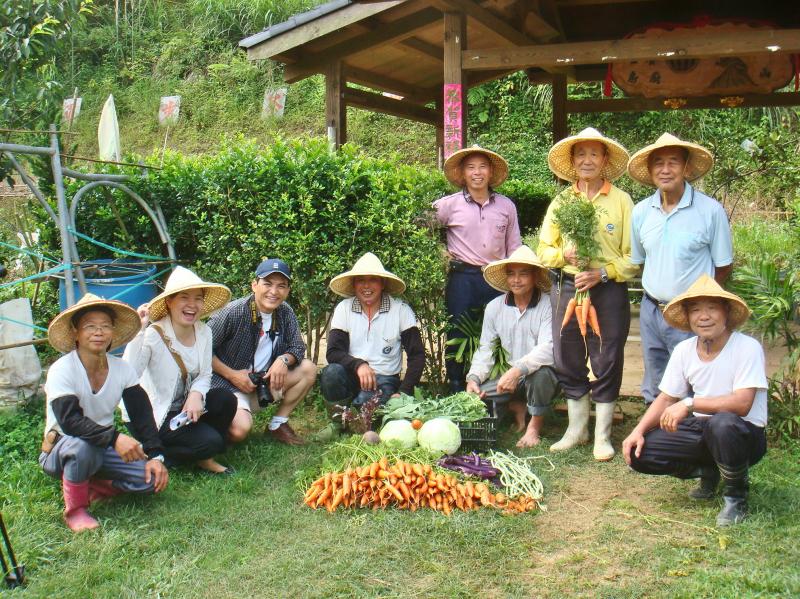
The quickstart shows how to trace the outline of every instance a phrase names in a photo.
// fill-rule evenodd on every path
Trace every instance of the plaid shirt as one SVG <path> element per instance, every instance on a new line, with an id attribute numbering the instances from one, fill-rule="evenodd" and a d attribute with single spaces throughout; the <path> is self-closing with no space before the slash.
<path id="1" fill-rule="evenodd" d="M 255 353 L 262 325 L 260 316 L 252 295 L 235 300 L 211 317 L 208 322 L 213 334 L 213 354 L 229 367 L 238 370 L 245 369 L 252 370 Z M 298 364 L 304 359 L 306 347 L 301 335 L 298 322 L 294 310 L 284 301 L 274 312 L 270 333 L 275 335 L 274 344 L 271 361 L 281 355 L 288 353 L 294 356 Z M 214 372 L 211 384 L 212 388 L 220 387 L 233 392 L 238 390 L 231 382 Z"/>

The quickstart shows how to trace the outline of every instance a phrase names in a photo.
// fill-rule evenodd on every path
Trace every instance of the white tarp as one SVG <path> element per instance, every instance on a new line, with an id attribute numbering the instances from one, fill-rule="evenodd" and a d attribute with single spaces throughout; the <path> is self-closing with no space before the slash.
<path id="1" fill-rule="evenodd" d="M 101 160 L 116 161 L 121 161 L 121 149 L 119 128 L 113 95 L 109 96 L 103 107 L 98 128 L 98 138 L 99 156 Z"/>
<path id="2" fill-rule="evenodd" d="M 34 346 L 30 345 L 10 349 L 0 350 L 0 405 L 17 403 L 23 397 L 28 397 L 36 393 L 41 377 L 42 371 L 40 362 Z M 34 331 L 32 327 L 0 318 L 0 345 L 11 344 L 32 339 Z M 0 304 L 0 316 L 22 323 L 33 324 L 31 308 L 29 298 L 19 298 Z"/>

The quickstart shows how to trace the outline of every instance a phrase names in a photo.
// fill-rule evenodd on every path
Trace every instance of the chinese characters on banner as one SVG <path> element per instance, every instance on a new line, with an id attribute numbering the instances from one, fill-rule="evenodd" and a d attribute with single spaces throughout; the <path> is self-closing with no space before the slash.
<path id="1" fill-rule="evenodd" d="M 462 126 L 463 121 L 462 116 L 463 107 L 462 104 L 462 84 L 444 84 L 444 155 L 445 159 L 463 147 L 464 133 Z"/>
<path id="2" fill-rule="evenodd" d="M 288 88 L 284 87 L 276 89 L 269 89 L 265 90 L 264 98 L 262 108 L 262 118 L 275 117 L 279 118 L 283 116 Z"/>
<path id="3" fill-rule="evenodd" d="M 80 113 L 82 102 L 82 98 L 78 97 L 79 98 L 68 98 L 63 100 L 62 115 L 62 121 L 65 123 L 70 124 L 76 121 Z"/>
<path id="4" fill-rule="evenodd" d="M 178 120 L 180 109 L 181 97 L 180 95 L 162 97 L 161 99 L 158 117 L 159 125 L 163 126 L 167 126 L 176 124 Z"/>

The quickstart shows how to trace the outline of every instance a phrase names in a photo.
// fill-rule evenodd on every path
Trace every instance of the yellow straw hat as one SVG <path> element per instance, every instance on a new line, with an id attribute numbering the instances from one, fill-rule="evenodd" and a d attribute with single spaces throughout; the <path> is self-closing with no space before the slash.
<path id="1" fill-rule="evenodd" d="M 54 348 L 63 353 L 67 353 L 75 349 L 76 331 L 72 323 L 72 318 L 77 312 L 90 307 L 102 307 L 113 310 L 114 316 L 114 327 L 109 351 L 124 345 L 136 336 L 141 328 L 141 319 L 134 308 L 120 301 L 104 299 L 88 292 L 74 305 L 64 310 L 53 318 L 48 328 L 48 341 Z"/>
<path id="2" fill-rule="evenodd" d="M 602 135 L 597 129 L 589 127 L 574 135 L 563 139 L 554 144 L 548 152 L 548 166 L 555 175 L 564 180 L 575 182 L 578 178 L 573 162 L 572 149 L 577 143 L 591 141 L 600 142 L 606 146 L 608 159 L 606 166 L 602 170 L 601 175 L 605 180 L 613 181 L 619 178 L 625 171 L 629 156 L 627 150 L 619 143 Z"/>
<path id="3" fill-rule="evenodd" d="M 398 277 L 384 268 L 381 261 L 372 252 L 366 252 L 354 265 L 352 269 L 336 276 L 331 281 L 329 285 L 330 289 L 335 293 L 341 296 L 350 297 L 355 295 L 353 284 L 354 277 L 363 276 L 377 276 L 383 278 L 385 282 L 385 291 L 391 295 L 400 295 L 405 291 L 406 287 L 405 283 Z"/>
<path id="4" fill-rule="evenodd" d="M 150 302 L 148 310 L 150 321 L 156 321 L 165 317 L 168 312 L 166 301 L 168 297 L 184 291 L 199 289 L 204 291 L 204 306 L 199 318 L 204 318 L 227 304 L 231 297 L 231 292 L 225 285 L 206 282 L 189 269 L 181 266 L 176 266 L 167 281 L 163 292 Z"/>
<path id="5" fill-rule="evenodd" d="M 667 147 L 680 147 L 686 149 L 689 154 L 685 174 L 685 179 L 690 182 L 702 177 L 712 168 L 714 161 L 713 156 L 709 150 L 700 145 L 684 141 L 669 133 L 663 133 L 656 142 L 645 147 L 633 154 L 628 164 L 628 173 L 635 180 L 646 185 L 655 186 L 649 171 L 648 158 L 654 151 Z"/>
<path id="6" fill-rule="evenodd" d="M 501 291 L 505 292 L 509 291 L 506 275 L 506 266 L 510 264 L 518 264 L 534 266 L 538 269 L 538 277 L 537 286 L 543 291 L 549 290 L 550 286 L 550 279 L 546 268 L 535 253 L 527 245 L 522 245 L 513 252 L 508 258 L 492 262 L 483 267 L 483 275 L 488 284 L 495 289 Z"/>
<path id="7" fill-rule="evenodd" d="M 727 329 L 732 330 L 738 328 L 749 318 L 751 312 L 744 301 L 738 296 L 725 290 L 710 276 L 703 274 L 692 284 L 686 292 L 675 297 L 666 307 L 664 311 L 664 318 L 670 326 L 685 331 L 691 331 L 687 314 L 684 303 L 697 298 L 719 298 L 727 301 L 729 308 L 727 323 Z"/>
<path id="8" fill-rule="evenodd" d="M 491 177 L 488 185 L 492 187 L 497 187 L 505 181 L 508 175 L 508 163 L 504 158 L 495 152 L 488 150 L 477 145 L 476 145 L 456 151 L 448 157 L 444 164 L 444 173 L 447 179 L 454 185 L 458 187 L 464 187 L 465 182 L 461 166 L 463 159 L 470 154 L 478 153 L 486 156 L 491 165 Z"/>

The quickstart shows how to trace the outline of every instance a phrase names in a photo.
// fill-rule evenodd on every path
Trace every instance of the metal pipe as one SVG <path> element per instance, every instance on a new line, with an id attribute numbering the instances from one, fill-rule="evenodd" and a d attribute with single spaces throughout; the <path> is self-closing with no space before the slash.
<path id="1" fill-rule="evenodd" d="M 48 342 L 48 338 L 38 338 L 0 346 L 0 351 L 14 348 L 27 346 L 32 345 L 36 345 Z"/>
<path id="2" fill-rule="evenodd" d="M 6 151 L 30 154 L 34 154 L 52 156 L 53 152 L 52 147 L 48 148 L 44 147 L 32 146 L 16 144 L 0 143 L 0 151 Z"/>
<path id="3" fill-rule="evenodd" d="M 100 174 L 92 173 L 83 173 L 64 166 L 63 173 L 67 176 L 77 180 L 94 181 L 105 181 L 126 182 L 130 180 L 130 177 L 126 175 Z"/>
<path id="4" fill-rule="evenodd" d="M 46 200 L 41 192 L 33 181 L 33 180 L 21 164 L 16 159 L 14 155 L 9 151 L 5 151 L 5 154 L 14 167 L 19 173 L 23 181 L 28 187 L 54 222 L 55 225 L 58 225 L 58 218 L 52 208 Z"/>
<path id="5" fill-rule="evenodd" d="M 73 286 L 71 246 L 74 241 L 68 231 L 68 209 L 66 201 L 59 147 L 59 143 L 55 125 L 50 124 L 50 137 L 51 145 L 48 153 L 51 157 L 51 163 L 58 210 L 58 226 L 61 240 L 63 261 L 68 266 L 65 270 L 65 291 L 67 307 L 75 305 L 75 295 Z"/>

